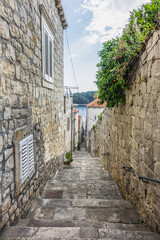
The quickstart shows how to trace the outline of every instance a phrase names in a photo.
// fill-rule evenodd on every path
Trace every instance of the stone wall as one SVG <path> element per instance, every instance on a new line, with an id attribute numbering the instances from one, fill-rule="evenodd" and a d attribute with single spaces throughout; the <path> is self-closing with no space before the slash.
<path id="1" fill-rule="evenodd" d="M 132 65 L 132 70 L 128 76 L 129 84 L 129 90 L 126 91 L 126 104 L 112 109 L 105 109 L 103 114 L 101 123 L 97 123 L 95 127 L 91 130 L 88 140 L 88 149 L 93 155 L 101 158 L 106 169 L 108 169 L 113 178 L 116 180 L 124 195 L 128 199 L 136 206 L 144 221 L 148 225 L 152 227 L 152 229 L 160 231 L 160 184 L 152 182 L 147 184 L 138 179 L 140 175 L 160 180 L 160 39 L 156 44 L 156 42 L 160 36 L 160 31 L 156 30 L 146 43 L 146 46 L 142 54 L 135 64 Z M 134 172 L 127 172 L 123 170 L 123 166 L 127 166 L 132 167 Z"/>
<path id="2" fill-rule="evenodd" d="M 58 1 L 48 0 L 1 0 L 0 5 L 0 221 L 0 228 L 25 214 L 28 209 L 33 198 L 39 195 L 47 180 L 52 177 L 63 161 L 64 151 L 64 128 L 62 119 L 64 113 L 63 80 L 63 29 L 62 24 L 56 3 Z M 40 3 L 44 7 L 53 26 L 54 44 L 54 81 L 52 87 L 43 85 L 42 65 L 41 22 Z M 23 185 L 19 185 L 19 153 L 16 152 L 18 141 L 32 132 L 34 136 L 34 155 L 35 169 L 31 176 L 27 179 Z"/>

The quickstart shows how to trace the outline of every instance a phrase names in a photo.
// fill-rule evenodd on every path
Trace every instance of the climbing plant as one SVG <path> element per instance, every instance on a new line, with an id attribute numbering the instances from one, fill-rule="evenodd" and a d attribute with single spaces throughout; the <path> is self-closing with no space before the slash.
<path id="1" fill-rule="evenodd" d="M 97 65 L 98 69 L 96 77 L 97 77 L 96 83 L 98 87 L 98 92 L 99 98 L 102 102 L 107 101 L 107 107 L 111 108 L 120 103 L 125 103 L 125 92 L 124 90 L 128 88 L 127 83 L 127 71 L 129 70 L 131 61 L 134 57 L 138 57 L 141 49 L 142 48 L 146 38 L 152 31 L 156 25 L 157 21 L 157 17 L 160 12 L 160 0 L 152 0 L 150 3 L 144 4 L 137 10 L 133 10 L 130 15 L 129 22 L 123 30 L 123 32 L 121 36 L 114 39 L 108 41 L 103 44 L 103 49 L 99 53 L 100 61 Z"/>

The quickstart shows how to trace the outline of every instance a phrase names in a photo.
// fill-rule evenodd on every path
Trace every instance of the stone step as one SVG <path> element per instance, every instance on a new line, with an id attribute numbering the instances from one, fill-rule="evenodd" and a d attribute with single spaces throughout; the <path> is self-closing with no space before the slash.
<path id="1" fill-rule="evenodd" d="M 85 239 L 85 240 L 89 239 L 96 240 L 129 240 L 159 240 L 160 235 L 154 233 L 148 232 L 139 231 L 121 230 L 104 229 L 88 228 L 71 228 L 65 227 L 67 228 L 60 227 L 62 228 L 54 227 L 46 227 L 48 228 L 43 227 L 37 228 L 39 227 L 9 227 L 6 232 L 4 232 L 1 236 L 1 240 L 16 240 L 23 239 L 27 240 L 31 239 L 38 240 L 48 240 L 46 239 L 55 240 L 77 240 L 81 239 L 81 240 Z"/>
<path id="2" fill-rule="evenodd" d="M 128 208 L 106 208 L 100 207 L 96 208 L 96 207 L 91 208 L 79 207 L 64 207 L 66 208 L 60 206 L 50 207 L 42 207 L 44 206 L 34 209 L 31 210 L 26 217 L 27 219 L 42 220 L 69 220 L 76 221 L 74 220 L 84 221 L 88 221 L 88 220 L 101 222 L 122 223 L 130 224 L 130 223 L 134 224 L 141 223 L 141 220 L 137 212 L 132 208 L 126 209 Z"/>
<path id="3" fill-rule="evenodd" d="M 131 203 L 129 201 L 122 199 L 115 200 L 115 199 L 110 200 L 94 199 L 76 199 L 72 200 L 60 199 L 45 199 L 37 198 L 32 202 L 31 211 L 33 211 L 38 208 L 41 207 L 48 207 L 52 208 L 61 207 L 68 208 L 66 207 L 90 208 L 111 208 L 128 209 L 132 209 L 133 207 Z"/>
<path id="4" fill-rule="evenodd" d="M 150 231 L 149 227 L 148 229 L 144 224 L 133 224 L 115 223 L 103 222 L 99 222 L 95 220 L 88 220 L 84 221 L 74 220 L 43 220 L 25 219 L 20 219 L 16 226 L 23 227 L 73 227 L 94 228 L 118 230 L 122 230 L 141 231 Z"/>

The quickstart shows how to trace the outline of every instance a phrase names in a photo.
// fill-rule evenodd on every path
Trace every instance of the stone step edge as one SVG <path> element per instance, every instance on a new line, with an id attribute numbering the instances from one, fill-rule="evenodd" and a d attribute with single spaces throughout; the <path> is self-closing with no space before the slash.
<path id="1" fill-rule="evenodd" d="M 66 208 L 70 207 L 77 208 L 106 208 L 131 209 L 135 209 L 129 201 L 122 199 L 113 199 L 109 200 L 97 199 L 58 199 L 50 199 L 36 198 L 38 199 L 34 199 L 32 203 L 31 209 L 34 209 L 38 207 L 62 207 Z"/>
<path id="2" fill-rule="evenodd" d="M 18 227 L 14 226 L 16 227 L 8 227 L 4 233 L 4 234 L 0 236 L 1 240 L 14 239 L 21 239 L 23 238 L 28 239 L 26 238 L 35 239 L 46 239 L 45 236 L 47 237 L 47 233 L 51 234 L 51 233 L 56 235 L 52 237 L 54 238 L 57 237 L 56 234 L 65 234 L 72 235 L 72 239 L 74 239 L 73 233 L 74 234 L 78 236 L 75 236 L 75 239 L 81 239 L 87 237 L 88 232 L 93 230 L 93 232 L 95 232 L 96 228 L 84 228 L 82 229 L 78 227 L 74 228 L 70 228 L 56 227 L 57 228 L 51 227 L 48 228 L 44 227 Z M 123 234 L 130 233 L 137 234 L 142 235 L 153 236 L 155 237 L 151 239 L 159 240 L 160 235 L 156 233 L 150 232 L 123 230 L 102 229 L 101 229 L 97 229 L 97 238 L 95 239 L 106 239 L 107 235 L 108 234 L 112 233 L 113 236 L 121 233 Z M 103 235 L 103 231 L 106 235 L 106 236 L 102 237 L 99 238 L 100 235 Z M 69 238 L 65 238 L 60 236 L 59 239 L 71 239 Z M 34 235 L 34 233 L 40 235 Z M 51 240 L 53 238 L 49 236 Z M 87 235 L 86 236 L 83 236 L 83 235 Z M 81 238 L 81 234 L 82 236 L 82 238 Z M 31 236 L 28 235 L 30 234 Z"/>
<path id="3" fill-rule="evenodd" d="M 83 228 L 83 222 L 85 226 L 88 226 L 87 228 L 94 229 L 92 228 L 99 229 L 105 229 L 112 230 L 110 229 L 119 230 L 130 230 L 139 231 L 148 232 L 152 231 L 148 228 L 150 227 L 144 226 L 146 225 L 142 223 L 132 224 L 128 223 L 123 223 L 105 222 L 98 222 L 98 223 L 95 221 L 87 221 L 81 220 L 83 221 L 77 220 L 76 221 L 70 220 L 40 220 L 24 219 L 20 219 L 16 225 L 15 227 L 37 227 L 41 228 L 42 226 L 35 226 L 34 224 L 39 223 L 37 224 L 49 225 L 53 224 L 57 225 L 61 223 L 61 221 L 63 225 L 63 228 L 74 228 L 78 227 Z M 96 225 L 97 224 L 105 226 L 105 228 L 101 227 L 102 226 L 98 227 L 89 226 L 89 225 L 90 224 Z M 62 226 L 43 226 L 44 227 L 46 228 L 51 227 L 53 228 L 62 227 Z M 68 226 L 73 223 L 72 222 L 78 226 L 76 226 Z M 80 226 L 77 225 L 80 224 L 82 225 Z M 10 226 L 13 227 L 15 226 Z M 65 225 L 66 223 L 66 227 Z"/>

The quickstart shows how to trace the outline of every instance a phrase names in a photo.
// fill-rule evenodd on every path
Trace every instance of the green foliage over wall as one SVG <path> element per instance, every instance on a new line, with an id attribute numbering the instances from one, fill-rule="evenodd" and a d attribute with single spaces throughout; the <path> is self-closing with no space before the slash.
<path id="1" fill-rule="evenodd" d="M 94 99 L 94 94 L 97 92 L 93 91 L 89 91 L 85 92 L 77 93 L 73 94 L 73 103 L 78 104 L 87 104 L 93 101 Z"/>
<path id="2" fill-rule="evenodd" d="M 99 53 L 100 61 L 101 62 L 97 64 L 98 68 L 96 85 L 97 83 L 98 89 L 99 98 L 102 102 L 107 101 L 107 107 L 111 108 L 120 103 L 125 103 L 125 89 L 127 89 L 127 71 L 129 71 L 130 65 L 132 59 L 138 57 L 141 50 L 145 42 L 146 37 L 150 34 L 156 25 L 157 21 L 157 17 L 160 13 L 160 0 L 152 0 L 150 3 L 142 5 L 141 9 L 133 10 L 130 15 L 129 24 L 125 28 L 121 37 L 116 38 L 106 42 L 103 45 L 103 49 Z"/>

